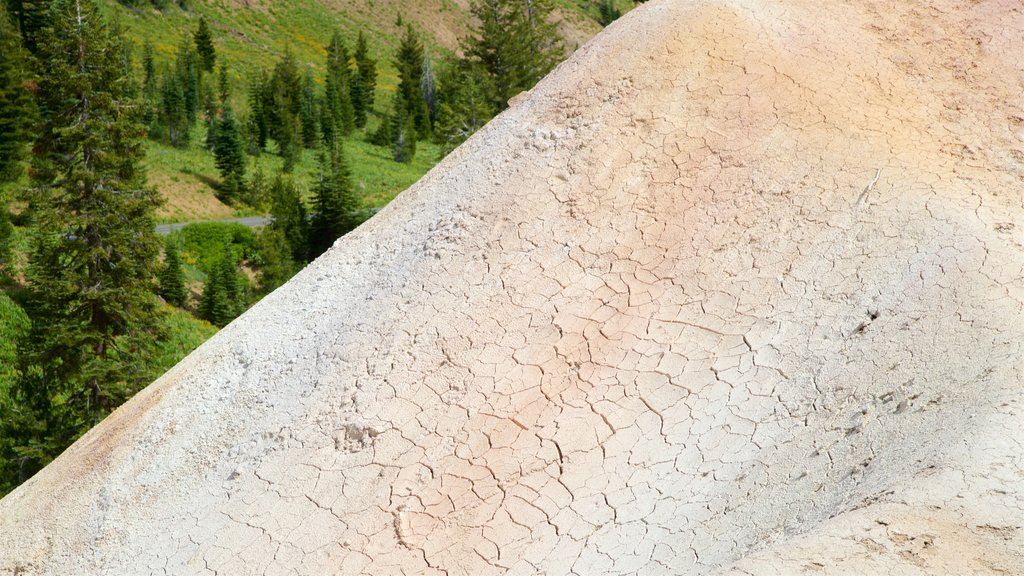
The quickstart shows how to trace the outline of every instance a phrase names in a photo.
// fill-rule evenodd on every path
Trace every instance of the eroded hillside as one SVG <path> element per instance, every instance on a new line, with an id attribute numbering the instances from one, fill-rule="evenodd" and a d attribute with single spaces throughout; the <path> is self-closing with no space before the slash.
<path id="1" fill-rule="evenodd" d="M 220 574 L 794 574 L 1021 574 L 1024 563 L 1021 402 L 1024 283 L 1024 63 L 1024 13 L 1014 1 L 786 2 L 661 0 L 649 2 L 606 30 L 393 203 L 88 434 L 52 465 L 0 502 L 0 573 Z"/>

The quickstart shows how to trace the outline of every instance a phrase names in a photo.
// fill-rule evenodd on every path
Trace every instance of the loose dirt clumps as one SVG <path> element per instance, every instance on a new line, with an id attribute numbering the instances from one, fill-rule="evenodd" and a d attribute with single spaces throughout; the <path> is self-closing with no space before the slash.
<path id="1" fill-rule="evenodd" d="M 0 502 L 0 573 L 39 574 L 1024 574 L 1024 410 L 1024 108 L 1024 14 L 1016 1 L 659 1 L 648 2 L 611 26 L 388 207 L 92 431 L 43 472 Z"/>

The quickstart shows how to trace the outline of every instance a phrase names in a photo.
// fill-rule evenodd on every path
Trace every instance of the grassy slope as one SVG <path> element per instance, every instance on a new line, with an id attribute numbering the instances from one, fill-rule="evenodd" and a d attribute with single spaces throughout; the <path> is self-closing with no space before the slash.
<path id="1" fill-rule="evenodd" d="M 465 35 L 471 22 L 468 0 L 191 0 L 189 11 L 173 8 L 163 11 L 126 8 L 115 0 L 106 0 L 108 16 L 118 21 L 140 54 L 145 39 L 154 45 L 158 68 L 171 64 L 184 32 L 194 30 L 201 15 L 206 17 L 214 33 L 219 60 L 228 62 L 239 111 L 245 109 L 241 98 L 247 81 L 261 69 L 270 69 L 287 49 L 292 51 L 300 62 L 310 65 L 318 82 L 322 78 L 325 56 L 324 46 L 335 29 L 341 32 L 351 45 L 360 29 L 367 35 L 371 50 L 379 65 L 377 108 L 383 111 L 398 80 L 391 60 L 403 31 L 397 23 L 399 13 L 422 32 L 430 53 L 441 57 L 458 49 L 459 38 Z M 245 215 L 219 202 L 212 192 L 219 176 L 208 153 L 196 144 L 186 151 L 150 142 L 148 158 L 150 180 L 163 194 L 167 202 L 157 215 L 162 222 L 206 220 Z M 355 183 L 364 196 L 364 206 L 380 207 L 427 172 L 439 158 L 439 149 L 428 143 L 421 143 L 414 164 L 402 166 L 387 159 L 387 151 L 364 143 L 359 133 L 349 141 L 348 150 Z M 599 31 L 593 2 L 585 0 L 556 0 L 568 46 L 575 47 Z M 300 176 L 312 174 L 316 167 L 315 154 L 308 152 L 296 171 Z M 267 154 L 259 159 L 266 173 L 272 175 L 281 161 Z M 631 1 L 618 0 L 624 9 Z M 201 128 L 194 139 L 201 142 Z"/>

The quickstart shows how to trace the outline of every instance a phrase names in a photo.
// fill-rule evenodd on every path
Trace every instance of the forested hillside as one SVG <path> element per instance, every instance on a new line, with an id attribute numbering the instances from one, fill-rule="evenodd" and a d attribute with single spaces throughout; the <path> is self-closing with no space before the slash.
<path id="1" fill-rule="evenodd" d="M 532 87 L 584 38 L 621 13 L 616 4 L 507 0 L 411 2 L 155 2 L 115 3 L 108 0 L 8 0 L 0 5 L 0 388 L 0 494 L 28 478 L 93 425 L 268 292 L 275 289 L 418 178 L 443 156 L 507 106 L 510 98 Z M 259 228 L 213 220 L 234 215 L 266 215 L 268 224 Z M 167 236 L 155 234 L 159 221 L 192 222 Z"/>

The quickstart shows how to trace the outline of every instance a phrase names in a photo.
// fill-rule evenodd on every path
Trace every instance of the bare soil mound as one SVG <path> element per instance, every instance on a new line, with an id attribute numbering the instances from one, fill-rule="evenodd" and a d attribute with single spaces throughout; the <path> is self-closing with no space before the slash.
<path id="1" fill-rule="evenodd" d="M 1018 1 L 665 1 L 649 2 L 609 28 L 381 213 L 126 405 L 30 482 L 0 502 L 0 574 L 798 574 L 1024 574 L 1024 353 L 1024 14 Z"/>

